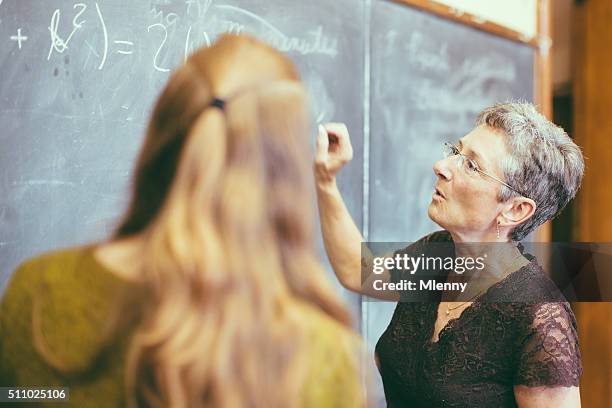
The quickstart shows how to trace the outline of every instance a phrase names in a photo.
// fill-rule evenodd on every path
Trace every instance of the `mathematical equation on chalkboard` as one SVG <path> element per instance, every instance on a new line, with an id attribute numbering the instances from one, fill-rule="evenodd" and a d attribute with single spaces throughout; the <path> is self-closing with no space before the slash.
<path id="1" fill-rule="evenodd" d="M 178 6 L 183 9 L 178 12 L 168 12 L 157 6 L 152 6 L 149 10 L 149 24 L 141 35 L 152 37 L 156 47 L 152 61 L 153 69 L 162 72 L 167 72 L 171 69 L 164 65 L 162 56 L 171 45 L 169 38 L 170 31 L 176 36 L 177 29 L 183 29 L 182 51 L 184 60 L 198 46 L 210 44 L 214 34 L 225 32 L 234 33 L 251 32 L 282 51 L 304 55 L 313 54 L 335 57 L 338 53 L 338 40 L 324 32 L 322 25 L 315 25 L 303 33 L 296 35 L 289 35 L 261 16 L 247 9 L 232 5 L 214 4 L 212 0 L 185 0 Z M 109 54 L 113 53 L 123 56 L 132 55 L 138 47 L 135 41 L 147 39 L 139 35 L 137 39 L 133 38 L 114 38 L 106 20 L 104 10 L 97 1 L 90 4 L 82 3 L 75 3 L 69 13 L 63 13 L 57 8 L 50 13 L 46 36 L 49 44 L 46 60 L 50 60 L 55 54 L 63 54 L 73 45 L 74 39 L 84 34 L 86 30 L 99 30 L 102 38 L 102 45 L 95 47 L 85 38 L 84 44 L 97 59 L 97 69 L 102 70 L 108 62 Z M 16 51 L 26 50 L 31 40 L 27 28 L 15 26 L 15 32 L 7 39 L 16 45 Z M 4 0 L 0 0 L 0 17 L 3 12 L 3 4 Z M 202 28 L 202 21 L 206 21 L 207 28 Z"/>

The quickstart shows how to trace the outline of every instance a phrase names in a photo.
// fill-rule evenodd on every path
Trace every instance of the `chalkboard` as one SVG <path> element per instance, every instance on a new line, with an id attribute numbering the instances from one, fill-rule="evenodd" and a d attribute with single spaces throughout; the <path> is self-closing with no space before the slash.
<path id="1" fill-rule="evenodd" d="M 89 242 L 107 237 L 126 207 L 133 161 L 141 144 L 151 107 L 171 71 L 196 47 L 211 42 L 222 32 L 249 32 L 281 49 L 296 63 L 311 95 L 314 120 L 347 122 L 355 151 L 354 160 L 341 172 L 339 184 L 352 215 L 371 241 L 412 241 L 437 228 L 426 216 L 435 179 L 431 166 L 441 156 L 441 141 L 455 141 L 471 129 L 478 112 L 488 105 L 511 98 L 533 99 L 534 49 L 401 4 L 380 0 L 265 0 L 214 1 L 210 0 L 97 1 L 92 2 L 0 0 L 0 287 L 1 292 L 15 266 L 24 259 L 42 251 Z M 371 348 L 390 320 L 394 304 L 365 302 L 363 306 L 362 330 Z M 353 299 L 353 312 L 361 311 Z M 320 237 L 318 251 L 324 257 Z"/>
<path id="2" fill-rule="evenodd" d="M 532 100 L 534 93 L 533 77 L 535 52 L 530 46 L 508 40 L 438 17 L 417 9 L 386 1 L 375 1 L 373 5 L 371 27 L 371 104 L 369 146 L 369 241 L 410 242 L 440 228 L 428 218 L 427 212 L 436 178 L 432 170 L 433 163 L 442 157 L 442 143 L 446 141 L 455 142 L 472 129 L 479 111 L 497 102 L 512 99 Z M 388 324 L 395 304 L 369 301 L 364 308 L 364 333 L 372 347 Z"/>
<path id="3" fill-rule="evenodd" d="M 211 42 L 222 32 L 251 33 L 285 52 L 297 65 L 311 95 L 314 119 L 318 122 L 341 121 L 349 124 L 355 149 L 355 159 L 340 180 L 349 208 L 360 225 L 362 216 L 363 174 L 363 35 L 364 7 L 360 1 L 344 0 L 307 2 L 279 0 L 263 2 L 259 0 L 215 1 L 207 0 L 71 1 L 49 0 L 42 1 L 0 0 L 0 293 L 16 265 L 26 258 L 42 251 L 104 239 L 111 233 L 126 206 L 134 159 L 141 144 L 152 105 L 173 68 L 182 62 L 192 49 Z M 319 252 L 324 255 L 319 238 Z"/>

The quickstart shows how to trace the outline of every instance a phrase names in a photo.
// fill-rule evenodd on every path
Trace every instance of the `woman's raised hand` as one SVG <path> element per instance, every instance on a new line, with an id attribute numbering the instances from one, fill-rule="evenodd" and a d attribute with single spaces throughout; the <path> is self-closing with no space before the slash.
<path id="1" fill-rule="evenodd" d="M 347 163 L 353 158 L 353 149 L 351 145 L 348 129 L 344 123 L 328 123 L 324 125 L 319 125 L 317 138 L 315 159 L 314 163 L 315 177 L 317 183 L 327 183 L 334 182 L 337 172 Z"/>

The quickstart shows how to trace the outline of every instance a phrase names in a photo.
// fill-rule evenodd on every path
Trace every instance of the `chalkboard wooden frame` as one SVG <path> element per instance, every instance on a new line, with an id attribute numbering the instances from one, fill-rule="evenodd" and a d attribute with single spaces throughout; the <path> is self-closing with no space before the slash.
<path id="1" fill-rule="evenodd" d="M 450 6 L 430 0 L 391 0 L 393 1 L 422 9 L 442 17 L 448 19 L 465 24 L 480 30 L 489 32 L 509 39 L 515 41 L 528 44 L 534 47 L 538 47 L 538 36 L 532 37 L 527 36 L 519 32 L 502 25 L 484 19 L 471 13 L 456 9 Z M 539 13 L 539 7 L 542 0 L 539 0 L 537 13 Z"/>
<path id="2" fill-rule="evenodd" d="M 552 44 L 551 35 L 551 0 L 537 0 L 536 20 L 537 24 L 535 37 L 527 37 L 521 33 L 496 23 L 485 20 L 468 12 L 460 12 L 449 6 L 430 0 L 390 0 L 394 2 L 420 9 L 446 19 L 470 26 L 476 29 L 532 46 L 535 50 L 536 55 L 534 61 L 534 100 L 543 114 L 548 118 L 552 120 L 552 79 L 550 49 Z M 551 225 L 548 221 L 534 232 L 534 242 L 549 242 L 551 238 Z"/>

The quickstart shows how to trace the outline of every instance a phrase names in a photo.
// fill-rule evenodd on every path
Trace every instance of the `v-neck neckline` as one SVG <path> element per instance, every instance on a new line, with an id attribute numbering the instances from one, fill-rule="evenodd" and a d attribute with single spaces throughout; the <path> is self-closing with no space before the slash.
<path id="1" fill-rule="evenodd" d="M 427 330 L 428 335 L 426 339 L 426 345 L 432 347 L 438 347 L 441 341 L 443 334 L 445 334 L 458 326 L 463 325 L 473 319 L 476 315 L 477 310 L 483 302 L 481 300 L 489 295 L 491 291 L 503 285 L 512 278 L 516 277 L 520 273 L 538 263 L 536 260 L 527 258 L 529 262 L 513 272 L 504 277 L 502 280 L 492 285 L 485 291 L 474 299 L 470 305 L 463 309 L 460 315 L 455 318 L 448 320 L 446 324 L 442 328 L 438 334 L 437 341 L 433 341 L 433 334 L 434 336 L 436 322 L 438 318 L 438 309 L 441 302 L 440 301 L 432 303 L 433 309 L 433 320 L 429 318 L 429 323 L 431 327 Z M 463 317 L 467 314 L 471 315 L 471 317 Z"/>
<path id="2" fill-rule="evenodd" d="M 434 336 L 436 322 L 438 318 L 438 309 L 441 302 L 434 303 L 433 312 L 433 319 L 431 322 L 431 328 L 428 332 L 427 343 L 433 345 L 439 345 L 443 335 L 459 324 L 464 324 L 470 321 L 475 315 L 473 312 L 480 307 L 481 303 L 479 300 L 480 296 L 464 309 L 462 311 L 460 315 L 447 321 L 438 334 L 437 341 L 433 341 L 433 334 Z M 472 317 L 465 317 L 466 314 L 472 314 Z"/>

